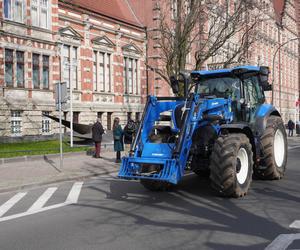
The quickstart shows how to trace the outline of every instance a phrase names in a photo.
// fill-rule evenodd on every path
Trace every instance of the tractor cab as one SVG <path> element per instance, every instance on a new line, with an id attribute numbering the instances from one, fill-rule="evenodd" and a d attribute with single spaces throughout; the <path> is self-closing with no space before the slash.
<path id="1" fill-rule="evenodd" d="M 269 67 L 257 66 L 241 66 L 231 69 L 227 69 L 207 71 L 192 71 L 191 76 L 192 80 L 197 83 L 196 92 L 202 98 L 230 98 L 232 102 L 232 109 L 234 116 L 234 122 L 254 122 L 255 115 L 260 106 L 265 103 L 265 98 L 264 91 L 272 90 L 272 86 L 268 84 Z"/>

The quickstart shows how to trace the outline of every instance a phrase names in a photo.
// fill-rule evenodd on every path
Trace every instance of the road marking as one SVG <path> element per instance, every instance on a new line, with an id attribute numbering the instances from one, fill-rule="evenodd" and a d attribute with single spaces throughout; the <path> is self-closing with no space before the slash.
<path id="1" fill-rule="evenodd" d="M 65 202 L 45 207 L 42 207 L 56 190 L 57 189 L 56 187 L 47 189 L 37 201 L 25 212 L 8 216 L 4 217 L 0 217 L 0 222 L 6 221 L 26 216 L 46 211 L 53 209 L 58 208 L 76 203 L 78 202 L 78 200 L 82 186 L 83 186 L 83 182 L 75 182 L 72 187 L 69 193 Z M 27 193 L 19 193 L 17 198 L 14 197 L 0 207 L 0 213 L 2 212 L 1 208 L 13 199 L 17 201 L 13 203 L 10 207 L 6 206 L 6 210 L 5 212 L 9 210 L 12 206 L 23 197 Z M 21 198 L 21 194 L 23 195 Z"/>
<path id="2" fill-rule="evenodd" d="M 299 233 L 297 234 L 282 234 L 275 238 L 275 240 L 273 240 L 271 244 L 270 244 L 264 249 L 267 250 L 284 250 L 288 248 L 293 242 L 293 241 L 298 240 L 300 239 L 300 235 Z"/>
<path id="3" fill-rule="evenodd" d="M 76 203 L 77 203 L 79 196 L 83 183 L 84 182 L 78 182 L 74 183 L 70 192 L 66 200 L 66 203 L 71 203 L 69 204 Z"/>
<path id="4" fill-rule="evenodd" d="M 28 212 L 31 212 L 36 211 L 42 208 L 50 198 L 57 189 L 57 187 L 51 187 L 53 188 L 48 188 L 38 199 L 28 210 Z"/>
<path id="5" fill-rule="evenodd" d="M 19 193 L 15 195 L 1 206 L 0 209 L 0 217 L 1 217 L 11 208 L 27 194 L 27 192 L 21 192 L 23 193 Z"/>
<path id="6" fill-rule="evenodd" d="M 288 146 L 288 150 L 297 149 L 295 148 L 300 148 L 300 145 L 296 145 L 298 146 Z"/>
<path id="7" fill-rule="evenodd" d="M 289 227 L 291 228 L 300 229 L 300 220 L 295 220 L 292 224 L 291 223 Z"/>

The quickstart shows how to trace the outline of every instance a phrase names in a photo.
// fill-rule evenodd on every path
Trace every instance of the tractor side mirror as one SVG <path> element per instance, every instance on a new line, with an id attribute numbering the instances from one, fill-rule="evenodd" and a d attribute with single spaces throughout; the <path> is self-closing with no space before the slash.
<path id="1" fill-rule="evenodd" d="M 258 76 L 259 78 L 260 85 L 261 85 L 264 91 L 271 91 L 272 89 L 272 85 L 270 85 L 268 81 L 268 77 L 270 72 L 269 68 L 264 66 L 261 66 L 260 68 L 260 72 Z"/>
<path id="2" fill-rule="evenodd" d="M 179 93 L 179 83 L 175 76 L 171 76 L 170 78 L 170 82 L 172 90 L 175 95 Z"/>

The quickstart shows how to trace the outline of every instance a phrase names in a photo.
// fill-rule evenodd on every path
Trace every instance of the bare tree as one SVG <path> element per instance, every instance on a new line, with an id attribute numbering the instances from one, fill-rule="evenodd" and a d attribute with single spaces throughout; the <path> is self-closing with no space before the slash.
<path id="1" fill-rule="evenodd" d="M 199 40 L 200 36 L 199 32 L 194 32 L 196 27 L 199 24 L 200 14 L 203 10 L 201 1 L 197 0 L 192 0 L 188 1 L 184 0 L 178 0 L 176 1 L 168 1 L 168 3 L 161 7 L 158 29 L 153 35 L 160 36 L 158 42 L 160 49 L 160 56 L 165 67 L 156 69 L 156 72 L 164 79 L 168 82 L 171 75 L 175 75 L 186 68 L 186 60 L 187 56 L 190 52 L 195 41 Z M 169 16 L 171 11 L 171 17 Z"/>
<path id="2" fill-rule="evenodd" d="M 249 48 L 255 40 L 256 32 L 256 27 L 261 21 L 259 16 L 258 5 L 257 1 L 246 0 L 236 1 L 226 0 L 221 2 L 223 3 L 216 4 L 217 1 L 210 0 L 212 1 L 206 1 L 205 10 L 205 14 L 207 22 L 207 28 L 200 30 L 201 34 L 201 37 L 196 50 L 195 57 L 195 69 L 201 69 L 204 63 L 210 58 L 215 57 L 217 63 L 221 64 L 225 67 L 234 62 L 242 62 L 247 60 Z M 225 57 L 219 56 L 221 51 L 225 51 Z"/>
<path id="3" fill-rule="evenodd" d="M 175 1 L 169 1 L 160 6 L 160 17 L 157 32 L 152 34 L 160 38 L 157 42 L 160 48 L 160 57 L 164 66 L 155 70 L 162 78 L 168 82 L 171 75 L 176 75 L 180 71 L 187 70 L 187 63 L 186 59 L 189 54 L 196 60 L 192 69 L 201 69 L 206 61 L 214 57 L 215 63 L 221 63 L 225 67 L 234 62 L 242 61 L 246 59 L 249 48 L 254 41 L 256 25 L 260 22 L 258 7 L 255 0 L 242 0 L 238 1 L 230 0 L 179 0 Z M 222 50 L 226 56 L 221 57 Z"/>

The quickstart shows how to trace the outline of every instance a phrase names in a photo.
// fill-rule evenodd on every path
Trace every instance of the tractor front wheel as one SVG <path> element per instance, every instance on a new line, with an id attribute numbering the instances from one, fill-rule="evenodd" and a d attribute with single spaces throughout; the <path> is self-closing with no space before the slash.
<path id="1" fill-rule="evenodd" d="M 211 186 L 222 196 L 239 198 L 247 194 L 249 188 L 252 180 L 253 162 L 253 156 L 252 147 L 247 136 L 243 134 L 227 134 L 229 135 L 220 136 L 215 142 L 213 151 L 211 156 L 210 169 L 210 174 Z"/>
<path id="2" fill-rule="evenodd" d="M 267 121 L 266 129 L 263 134 L 261 138 L 262 159 L 259 167 L 254 169 L 254 172 L 257 177 L 261 179 L 268 180 L 281 179 L 283 176 L 286 168 L 287 158 L 287 138 L 285 128 L 283 122 L 281 118 L 276 116 L 270 116 Z"/>

